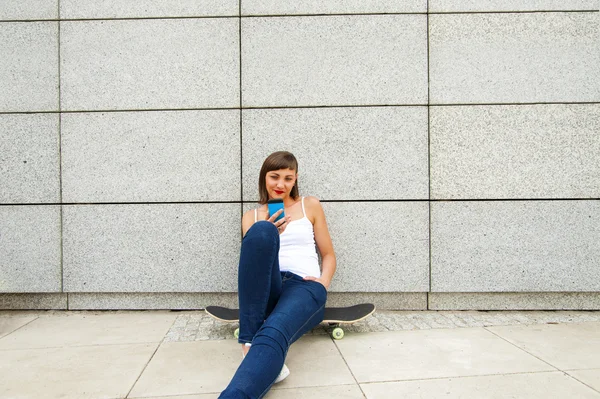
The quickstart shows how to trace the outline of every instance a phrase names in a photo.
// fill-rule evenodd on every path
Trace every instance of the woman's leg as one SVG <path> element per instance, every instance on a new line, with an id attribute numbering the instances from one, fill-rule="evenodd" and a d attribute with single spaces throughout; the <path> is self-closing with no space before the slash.
<path id="1" fill-rule="evenodd" d="M 288 272 L 284 278 L 283 287 L 280 298 L 272 312 L 254 337 L 252 344 L 252 348 L 238 369 L 227 389 L 221 394 L 220 398 L 260 398 L 265 395 L 281 370 L 290 345 L 306 332 L 317 325 L 322 321 L 327 294 L 326 290 L 319 282 L 307 281 Z"/>
<path id="2" fill-rule="evenodd" d="M 240 330 L 238 342 L 243 343 L 251 343 L 255 335 L 262 325 L 267 316 L 273 309 L 281 293 L 282 284 L 278 261 L 279 241 L 279 234 L 277 229 L 272 223 L 265 221 L 258 221 L 247 232 L 242 241 L 238 275 L 238 290 L 240 313 Z"/>

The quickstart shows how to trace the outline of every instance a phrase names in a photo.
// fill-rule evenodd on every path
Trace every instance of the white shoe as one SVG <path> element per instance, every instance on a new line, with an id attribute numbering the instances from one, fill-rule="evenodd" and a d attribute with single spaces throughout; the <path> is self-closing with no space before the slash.
<path id="1" fill-rule="evenodd" d="M 284 364 L 278 376 L 274 382 L 274 384 L 276 384 L 282 381 L 290 375 L 290 371 L 288 367 Z"/>

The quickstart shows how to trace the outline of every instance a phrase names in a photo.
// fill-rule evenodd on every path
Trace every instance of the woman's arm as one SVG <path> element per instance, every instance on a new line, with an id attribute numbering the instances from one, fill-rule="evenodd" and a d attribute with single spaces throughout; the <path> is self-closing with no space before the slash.
<path id="1" fill-rule="evenodd" d="M 254 217 L 254 210 L 250 210 L 245 213 L 244 214 L 242 220 L 242 237 L 244 237 L 245 236 L 247 232 L 254 223 L 255 222 Z"/>
<path id="2" fill-rule="evenodd" d="M 305 197 L 305 206 L 310 217 L 309 218 L 313 224 L 314 234 L 316 244 L 322 259 L 322 270 L 320 278 L 310 277 L 304 279 L 320 281 L 328 290 L 336 268 L 336 259 L 326 220 L 322 206 L 319 200 L 315 197 Z"/>

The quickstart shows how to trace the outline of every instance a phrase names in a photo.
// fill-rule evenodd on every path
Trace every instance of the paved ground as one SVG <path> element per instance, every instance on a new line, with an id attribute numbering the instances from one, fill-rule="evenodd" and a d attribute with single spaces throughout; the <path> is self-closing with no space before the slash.
<path id="1" fill-rule="evenodd" d="M 346 329 L 346 338 L 335 342 L 320 327 L 291 347 L 287 362 L 292 375 L 272 389 L 266 399 L 295 398 L 600 398 L 600 312 L 383 312 Z M 227 383 L 240 361 L 240 348 L 231 335 L 236 325 L 217 323 L 202 312 L 132 311 L 106 312 L 40 312 L 0 311 L 0 398 L 115 398 L 214 399 Z"/>
<path id="2" fill-rule="evenodd" d="M 532 311 L 528 312 L 510 311 L 463 311 L 443 312 L 431 311 L 427 312 L 419 311 L 377 311 L 374 315 L 363 321 L 352 325 L 344 326 L 344 330 L 349 333 L 356 332 L 376 332 L 446 328 L 480 327 L 518 325 L 567 323 L 600 322 L 600 312 L 562 311 Z M 233 333 L 239 325 L 235 323 L 224 323 L 217 321 L 203 312 L 181 312 L 165 337 L 165 341 L 174 342 L 225 339 L 234 339 Z M 320 327 L 312 331 L 312 334 L 327 334 L 326 328 Z"/>

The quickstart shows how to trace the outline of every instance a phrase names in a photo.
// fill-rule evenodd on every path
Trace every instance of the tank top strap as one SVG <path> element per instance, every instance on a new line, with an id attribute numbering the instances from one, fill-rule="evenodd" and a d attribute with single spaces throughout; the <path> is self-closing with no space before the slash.
<path id="1" fill-rule="evenodd" d="M 255 219 L 254 217 L 255 220 L 255 224 L 257 221 L 257 208 L 256 210 L 255 208 L 254 213 Z"/>
<path id="2" fill-rule="evenodd" d="M 301 200 L 302 206 L 303 216 L 306 217 L 306 213 L 304 203 L 304 197 L 302 197 Z"/>

